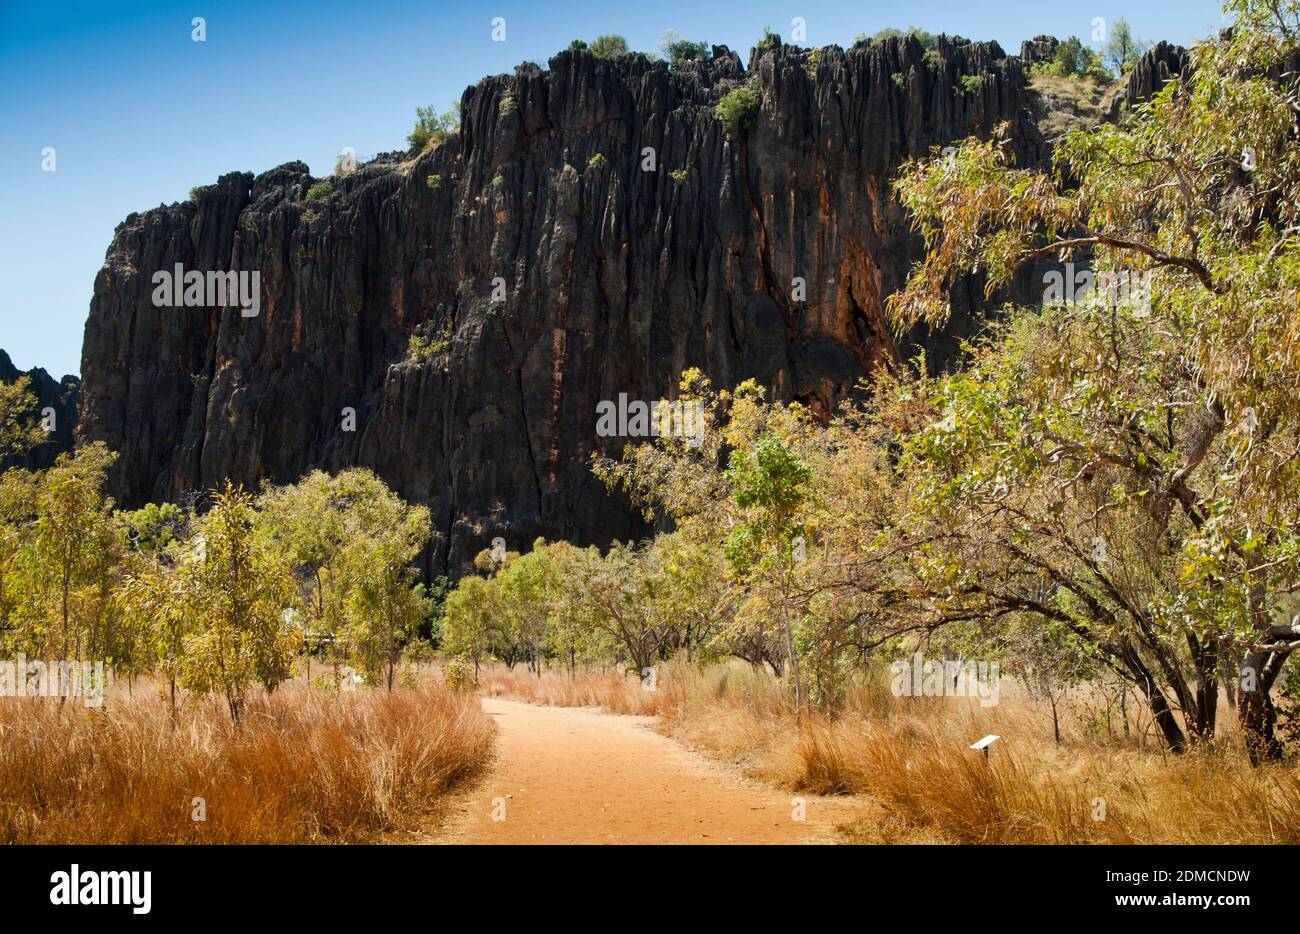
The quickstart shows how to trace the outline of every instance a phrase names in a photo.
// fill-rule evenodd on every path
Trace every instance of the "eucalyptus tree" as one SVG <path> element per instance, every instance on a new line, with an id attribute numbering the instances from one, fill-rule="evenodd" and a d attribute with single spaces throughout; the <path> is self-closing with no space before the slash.
<path id="1" fill-rule="evenodd" d="M 979 272 L 991 296 L 1028 262 L 1050 258 L 1089 264 L 1085 296 L 1050 294 L 1044 311 L 1005 309 L 1008 323 L 975 350 L 970 368 L 930 388 L 934 422 L 907 442 L 937 539 L 925 555 L 931 585 L 993 613 L 1023 612 L 1069 627 L 1143 692 L 1170 748 L 1213 735 L 1219 662 L 1225 654 L 1240 658 L 1241 724 L 1253 759 L 1279 756 L 1270 691 L 1289 653 L 1300 645 L 1300 631 L 1280 615 L 1282 599 L 1300 584 L 1300 468 L 1300 360 L 1295 311 L 1300 290 L 1300 170 L 1295 73 L 1300 16 L 1296 3 L 1229 2 L 1237 23 L 1231 34 L 1195 47 L 1190 68 L 1120 123 L 1073 131 L 1057 147 L 1053 173 L 1013 165 L 1005 139 L 969 140 L 954 153 L 905 165 L 896 187 L 925 241 L 926 255 L 889 306 L 896 328 L 947 321 L 949 289 L 959 275 Z"/>

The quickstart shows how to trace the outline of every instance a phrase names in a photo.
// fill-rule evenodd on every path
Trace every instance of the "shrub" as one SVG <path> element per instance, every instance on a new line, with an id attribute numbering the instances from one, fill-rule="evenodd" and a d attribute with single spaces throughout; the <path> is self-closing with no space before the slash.
<path id="1" fill-rule="evenodd" d="M 412 333 L 409 338 L 408 351 L 408 356 L 413 360 L 417 362 L 424 362 L 430 358 L 433 354 L 432 343 L 425 337 L 417 333 Z"/>
<path id="2" fill-rule="evenodd" d="M 447 687 L 456 691 L 468 691 L 473 689 L 476 685 L 473 666 L 463 659 L 459 658 L 452 658 L 443 663 L 441 668 L 443 680 Z"/>
<path id="3" fill-rule="evenodd" d="M 417 120 L 413 129 L 406 139 L 412 146 L 422 151 L 432 146 L 438 145 L 459 129 L 458 105 L 454 105 L 452 110 L 437 115 L 432 107 L 417 107 Z"/>
<path id="4" fill-rule="evenodd" d="M 906 78 L 902 72 L 895 72 L 891 74 L 891 81 L 900 89 L 905 89 L 906 85 Z"/>
<path id="5" fill-rule="evenodd" d="M 983 87 L 985 79 L 984 75 L 962 75 L 959 81 L 960 91 L 964 94 L 970 94 L 979 92 Z"/>
<path id="6" fill-rule="evenodd" d="M 127 548 L 133 551 L 157 552 L 183 536 L 188 526 L 190 516 L 184 508 L 173 503 L 149 503 L 140 509 L 130 512 L 121 511 L 116 514 L 121 525 Z"/>
<path id="7" fill-rule="evenodd" d="M 197 186 L 190 188 L 189 195 L 189 201 L 197 204 L 202 187 Z"/>
<path id="8" fill-rule="evenodd" d="M 329 198 L 334 192 L 334 186 L 328 182 L 321 181 L 311 186 L 308 190 L 306 196 L 307 203 L 314 203 Z"/>
<path id="9" fill-rule="evenodd" d="M 439 354 L 447 352 L 450 348 L 454 331 L 453 321 L 446 319 L 435 336 L 430 334 L 427 326 L 416 330 L 410 335 L 408 347 L 408 354 L 411 360 L 422 363 Z"/>
<path id="10" fill-rule="evenodd" d="M 746 88 L 738 88 L 731 91 L 720 100 L 715 109 L 715 116 L 723 124 L 729 138 L 735 139 L 744 130 L 754 125 L 760 105 L 760 97 L 753 91 Z"/>
<path id="11" fill-rule="evenodd" d="M 333 171 L 333 174 L 337 176 L 344 176 L 349 174 L 357 169 L 359 164 L 355 156 L 349 152 L 343 152 L 336 160 Z"/>
<path id="12" fill-rule="evenodd" d="M 604 155 L 600 153 L 597 153 L 589 159 L 587 164 L 589 169 L 598 169 L 604 167 L 608 161 Z"/>
<path id="13" fill-rule="evenodd" d="M 416 333 L 412 333 L 409 340 L 408 353 L 410 359 L 418 363 L 423 363 L 437 355 L 446 352 L 450 346 L 450 335 L 445 333 L 436 339 Z"/>
<path id="14" fill-rule="evenodd" d="M 431 174 L 426 177 L 426 186 L 431 189 L 440 189 L 443 183 L 443 176 L 439 174 Z"/>
<path id="15" fill-rule="evenodd" d="M 571 42 L 567 48 L 567 50 L 573 52 L 573 51 L 588 50 L 588 44 L 584 41 L 580 39 L 576 39 Z"/>
<path id="16" fill-rule="evenodd" d="M 760 50 L 766 50 L 778 47 L 782 44 L 779 34 L 773 32 L 769 26 L 764 26 L 762 35 L 755 46 Z"/>
<path id="17" fill-rule="evenodd" d="M 861 46 L 872 42 L 881 41 L 891 38 L 909 36 L 915 37 L 925 49 L 937 49 L 938 37 L 934 34 L 914 26 L 909 26 L 906 30 L 890 27 L 881 30 L 869 37 L 864 33 L 860 33 L 855 36 L 853 42 L 853 46 Z"/>
<path id="18" fill-rule="evenodd" d="M 663 54 L 673 68 L 677 68 L 690 62 L 707 60 L 709 53 L 709 45 L 704 42 L 693 42 L 676 33 L 665 34 L 664 41 L 660 44 Z"/>
<path id="19" fill-rule="evenodd" d="M 492 178 L 491 185 L 494 190 L 500 190 L 504 184 L 504 179 L 502 175 L 498 173 Z"/>
<path id="20" fill-rule="evenodd" d="M 669 172 L 671 178 L 678 183 L 684 183 L 688 174 L 688 170 L 684 168 L 680 169 Z"/>
<path id="21" fill-rule="evenodd" d="M 504 117 L 509 116 L 517 111 L 517 105 L 512 95 L 504 95 L 499 103 L 498 108 L 499 116 Z"/>
<path id="22" fill-rule="evenodd" d="M 1100 56 L 1090 50 L 1074 35 L 1058 45 L 1053 60 L 1049 63 L 1043 63 L 1038 66 L 1040 73 L 1063 77 L 1074 77 L 1087 78 L 1099 81 L 1109 81 L 1111 77 L 1102 63 Z"/>
<path id="23" fill-rule="evenodd" d="M 596 56 L 606 58 L 612 58 L 627 54 L 629 50 L 626 38 L 614 34 L 600 35 L 590 44 L 590 51 Z"/>

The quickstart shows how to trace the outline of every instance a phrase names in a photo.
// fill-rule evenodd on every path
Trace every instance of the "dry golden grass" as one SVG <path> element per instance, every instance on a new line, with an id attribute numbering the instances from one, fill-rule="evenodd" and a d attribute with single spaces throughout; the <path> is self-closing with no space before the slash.
<path id="1" fill-rule="evenodd" d="M 967 698 L 895 698 L 885 677 L 865 678 L 849 690 L 843 712 L 833 720 L 810 716 L 798 731 L 787 695 L 769 674 L 734 662 L 704 670 L 678 663 L 660 667 L 656 692 L 643 691 L 638 680 L 609 675 L 544 673 L 542 677 L 490 670 L 482 682 L 486 693 L 553 705 L 598 705 L 609 711 L 661 715 L 661 730 L 687 745 L 742 767 L 750 776 L 792 790 L 821 794 L 856 794 L 875 800 L 881 813 L 842 830 L 855 842 L 1076 843 L 1300 843 L 1300 771 L 1293 762 L 1253 769 L 1240 750 L 1229 710 L 1222 711 L 1219 743 L 1181 756 L 1168 755 L 1134 711 L 1126 737 L 1120 724 L 1088 731 L 1080 713 L 1086 698 L 1069 703 L 1061 746 L 1054 742 L 1049 711 L 1004 683 L 999 704 L 986 708 Z M 987 760 L 968 745 L 990 732 L 1001 736 Z"/>
<path id="2" fill-rule="evenodd" d="M 687 701 L 671 708 L 665 729 L 681 740 L 744 764 L 759 777 L 792 789 L 826 794 L 849 793 L 871 796 L 885 808 L 885 816 L 844 830 L 859 843 L 908 839 L 979 843 L 1300 843 L 1300 773 L 1294 763 L 1252 769 L 1229 727 L 1218 744 L 1181 756 L 1168 755 L 1154 739 L 1140 742 L 1140 724 L 1131 724 L 1131 738 L 1069 735 L 1056 746 L 1048 712 L 1004 685 L 1000 704 L 986 708 L 967 698 L 896 698 L 880 690 L 880 680 L 850 692 L 845 712 L 833 721 L 812 717 L 800 733 L 777 685 L 770 677 L 766 704 L 757 701 L 753 683 L 739 697 L 715 687 L 726 674 L 681 692 Z M 968 745 L 990 732 L 1001 736 L 987 760 Z"/>
<path id="3" fill-rule="evenodd" d="M 0 843 L 280 843 L 365 841 L 393 831 L 414 829 L 436 812 L 444 793 L 484 768 L 493 755 L 495 728 L 474 695 L 453 692 L 432 683 L 416 688 L 329 693 L 297 681 L 250 703 L 241 729 L 234 729 L 219 700 L 191 700 L 174 725 L 162 694 L 136 686 L 132 699 L 113 691 L 104 709 L 88 709 L 71 700 L 64 706 L 51 699 L 3 698 L 0 706 Z M 192 820 L 193 798 L 206 799 L 206 821 Z"/>
<path id="4" fill-rule="evenodd" d="M 1121 86 L 1122 82 L 1107 83 L 1088 77 L 1051 75 L 1036 71 L 1030 79 L 1030 87 L 1038 103 L 1037 117 L 1040 130 L 1048 140 L 1055 140 L 1072 129 L 1094 126 L 1100 119 L 1105 101 Z"/>
<path id="5" fill-rule="evenodd" d="M 566 707 L 599 707 L 612 714 L 657 716 L 664 713 L 667 697 L 660 689 L 649 690 L 638 677 L 613 673 L 578 672 L 574 678 L 566 671 L 544 671 L 538 676 L 524 669 L 511 670 L 498 666 L 486 666 L 480 672 L 479 689 L 484 696 L 503 697 L 533 704 Z"/>

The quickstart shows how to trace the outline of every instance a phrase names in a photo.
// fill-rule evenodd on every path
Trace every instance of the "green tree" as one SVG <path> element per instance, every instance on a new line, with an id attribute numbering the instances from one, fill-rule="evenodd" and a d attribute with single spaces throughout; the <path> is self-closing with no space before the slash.
<path id="1" fill-rule="evenodd" d="M 171 714 L 174 721 L 178 712 L 177 688 L 185 674 L 186 658 L 186 639 L 192 632 L 191 609 L 196 601 L 183 589 L 197 582 L 197 574 L 180 572 L 175 561 L 195 560 L 193 553 L 177 547 L 169 558 L 153 554 L 129 556 L 127 570 L 114 598 L 125 621 L 141 633 L 140 650 L 134 658 L 133 673 L 153 668 L 167 680 Z"/>
<path id="2" fill-rule="evenodd" d="M 447 597 L 443 626 L 443 648 L 451 654 L 469 657 L 474 663 L 474 676 L 477 681 L 483 658 L 489 654 L 493 631 L 499 617 L 500 588 L 496 581 L 472 575 L 462 578 Z"/>
<path id="3" fill-rule="evenodd" d="M 24 375 L 12 383 L 0 382 L 0 467 L 11 458 L 25 455 L 29 450 L 46 441 L 45 434 L 32 418 L 37 402 L 36 398 L 30 391 L 30 379 Z"/>
<path id="4" fill-rule="evenodd" d="M 358 487 L 366 485 L 369 471 L 345 472 L 336 477 L 315 470 L 294 484 L 270 489 L 257 498 L 256 526 L 294 570 L 304 612 L 304 648 L 308 657 L 325 650 L 334 665 L 335 684 L 339 677 L 339 665 L 347 659 L 343 642 L 339 641 L 344 625 L 344 607 L 350 582 L 347 573 L 349 548 L 358 547 L 371 530 L 357 528 L 351 508 Z"/>
<path id="5" fill-rule="evenodd" d="M 233 721 L 240 723 L 250 685 L 256 680 L 269 692 L 289 675 L 298 643 L 297 632 L 285 623 L 285 611 L 293 606 L 296 597 L 291 574 L 281 555 L 254 531 L 254 502 L 251 494 L 229 483 L 215 497 L 210 511 L 196 522 L 196 531 L 179 566 L 181 578 L 174 593 L 185 605 L 192 627 L 185 640 L 183 686 L 200 693 L 222 693 Z"/>
<path id="6" fill-rule="evenodd" d="M 30 591 L 23 563 L 25 556 L 24 542 L 33 514 L 35 476 L 27 471 L 14 468 L 0 473 L 0 650 L 13 654 L 26 648 L 28 628 L 25 624 L 26 608 L 23 604 Z"/>
<path id="7" fill-rule="evenodd" d="M 595 636 L 610 645 L 618 646 L 624 659 L 637 674 L 644 675 L 660 659 L 671 642 L 670 632 L 677 621 L 666 620 L 656 610 L 656 599 L 664 584 L 661 570 L 651 549 L 639 550 L 634 545 L 615 542 L 602 557 L 593 555 L 584 578 L 583 594 L 585 601 L 582 611 Z"/>
<path id="8" fill-rule="evenodd" d="M 547 636 L 549 653 L 563 660 L 569 669 L 571 678 L 576 676 L 578 661 L 593 662 L 614 657 L 613 646 L 596 624 L 593 614 L 597 612 L 590 598 L 588 574 L 600 561 L 600 554 L 596 548 L 579 549 L 565 542 L 557 542 L 546 546 L 550 551 L 553 564 L 553 588 L 548 600 Z"/>
<path id="9" fill-rule="evenodd" d="M 451 581 L 446 575 L 437 575 L 426 587 L 427 612 L 420 628 L 420 635 L 435 649 L 441 645 L 446 599 L 453 586 Z"/>
<path id="10" fill-rule="evenodd" d="M 698 407 L 703 429 L 690 439 L 665 435 L 648 444 L 628 446 L 621 461 L 598 460 L 592 469 L 611 489 L 619 489 L 643 510 L 646 520 L 669 519 L 678 530 L 672 537 L 660 537 L 651 549 L 669 584 L 657 588 L 656 610 L 679 624 L 663 633 L 667 652 L 681 647 L 735 655 L 758 667 L 766 662 L 780 675 L 786 664 L 786 646 L 777 641 L 781 628 L 770 623 L 777 601 L 760 585 L 757 592 L 747 592 L 746 581 L 731 578 L 724 551 L 726 532 L 747 520 L 733 499 L 733 484 L 719 465 L 727 462 L 730 452 L 751 450 L 766 433 L 789 439 L 799 437 L 801 453 L 814 447 L 808 420 L 794 408 L 766 405 L 762 388 L 750 379 L 731 391 L 715 391 L 699 371 L 691 369 L 681 374 L 679 401 Z M 832 455 L 825 462 L 837 463 Z"/>
<path id="11" fill-rule="evenodd" d="M 84 642 L 92 652 L 102 649 L 108 641 L 108 600 L 116 565 L 118 538 L 112 515 L 112 501 L 101 494 L 107 470 L 116 458 L 102 443 L 96 443 L 60 456 L 52 468 L 36 476 L 34 517 L 25 535 L 24 562 L 31 600 L 43 607 L 30 644 L 43 650 L 56 647 L 61 659 L 80 658 Z"/>
<path id="12" fill-rule="evenodd" d="M 539 538 L 531 551 L 512 560 L 497 578 L 501 611 L 510 641 L 524 649 L 528 664 L 539 677 L 543 652 L 548 642 L 548 622 L 552 597 L 558 585 L 552 554 L 544 540 Z"/>
<path id="13" fill-rule="evenodd" d="M 792 452 L 780 437 L 769 434 L 762 437 L 752 449 L 733 451 L 727 473 L 732 489 L 732 498 L 744 521 L 734 527 L 728 537 L 726 554 L 731 566 L 744 580 L 769 583 L 775 591 L 777 607 L 781 614 L 781 633 L 793 683 L 796 716 L 802 718 L 804 694 L 798 655 L 795 646 L 792 617 L 796 609 L 794 575 L 795 541 L 804 530 L 800 522 L 801 511 L 809 498 L 810 468 Z"/>
<path id="14" fill-rule="evenodd" d="M 348 533 L 352 539 L 345 556 L 346 595 L 342 613 L 346 622 L 342 639 L 374 684 L 382 679 L 390 691 L 403 644 L 416 634 L 428 610 L 422 586 L 416 583 L 416 570 L 410 566 L 428 542 L 431 530 L 429 511 L 423 506 L 408 506 L 377 477 L 368 471 L 349 471 L 343 479 L 347 491 Z"/>
<path id="15" fill-rule="evenodd" d="M 1114 71 L 1116 75 L 1122 75 L 1133 67 L 1141 57 L 1148 43 L 1134 37 L 1130 25 L 1122 17 L 1116 19 L 1110 29 L 1110 34 L 1102 54 L 1102 61 Z"/>
<path id="16" fill-rule="evenodd" d="M 1043 68 L 1047 73 L 1065 77 L 1091 78 L 1095 80 L 1106 81 L 1111 77 L 1105 70 L 1101 56 L 1086 47 L 1077 36 L 1072 36 L 1058 44 L 1052 63 Z"/>
<path id="17" fill-rule="evenodd" d="M 301 622 L 308 659 L 327 646 L 327 658 L 334 663 L 336 683 L 340 664 L 354 659 L 377 681 L 390 681 L 403 642 L 420 631 L 431 610 L 424 589 L 415 585 L 413 573 L 407 566 L 428 540 L 427 512 L 407 507 L 372 471 L 355 467 L 333 476 L 314 470 L 294 484 L 267 490 L 257 501 L 256 523 L 259 532 L 295 571 L 303 613 Z"/>
<path id="18" fill-rule="evenodd" d="M 927 243 L 926 257 L 889 305 L 896 327 L 947 317 L 947 288 L 960 273 L 980 269 L 990 296 L 1030 259 L 1081 256 L 1112 281 L 1089 298 L 1037 313 L 1013 312 L 1003 340 L 982 350 L 969 372 L 943 381 L 929 398 L 937 419 L 912 448 L 928 475 L 918 484 L 950 534 L 930 579 L 993 608 L 1012 606 L 1069 626 L 1142 691 L 1171 749 L 1188 745 L 1178 714 L 1195 739 L 1213 736 L 1219 659 L 1241 649 L 1241 726 L 1252 759 L 1278 757 L 1271 689 L 1300 634 L 1283 614 L 1282 600 L 1300 581 L 1293 505 L 1300 497 L 1287 449 L 1300 439 L 1293 315 L 1300 289 L 1300 153 L 1293 119 L 1294 80 L 1280 64 L 1296 52 L 1297 5 L 1229 4 L 1239 19 L 1232 35 L 1196 46 L 1187 80 L 1169 83 L 1128 123 L 1072 132 L 1058 148 L 1056 177 L 1011 166 L 999 141 L 968 142 L 953 160 L 937 159 L 905 168 L 898 189 Z M 1114 276 L 1149 276 L 1149 299 L 1117 294 Z"/>
<path id="19" fill-rule="evenodd" d="M 666 656 L 676 650 L 684 650 L 688 659 L 707 659 L 718 654 L 720 639 L 734 613 L 737 595 L 727 574 L 727 563 L 722 547 L 695 532 L 694 526 L 656 537 L 651 547 L 656 554 L 655 563 L 662 570 L 663 584 L 656 595 L 655 610 L 665 627 L 665 647 L 660 653 Z"/>

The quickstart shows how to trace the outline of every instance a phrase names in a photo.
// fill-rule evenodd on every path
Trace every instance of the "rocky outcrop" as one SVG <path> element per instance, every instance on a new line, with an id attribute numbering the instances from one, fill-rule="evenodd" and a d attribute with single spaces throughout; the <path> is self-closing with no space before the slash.
<path id="1" fill-rule="evenodd" d="M 224 176 L 191 201 L 131 215 L 119 226 L 96 283 L 84 339 L 81 439 L 103 441 L 122 454 L 110 481 L 119 500 L 129 506 L 234 479 L 250 484 L 292 481 L 312 467 L 371 466 L 406 498 L 430 505 L 436 533 L 426 567 L 456 572 L 495 535 L 520 548 L 539 535 L 603 543 L 643 532 L 636 515 L 589 474 L 591 455 L 617 453 L 628 440 L 596 435 L 599 401 L 669 397 L 681 370 L 697 365 L 722 387 L 755 377 L 775 394 L 829 413 L 862 376 L 896 358 L 882 308 L 918 255 L 919 244 L 889 189 L 901 161 L 1010 120 L 1018 158 L 1041 161 L 1045 147 L 1025 110 L 1023 65 L 993 44 L 946 39 L 930 52 L 909 36 L 850 49 L 777 46 L 751 53 L 747 67 L 726 47 L 677 71 L 635 55 L 611 60 L 576 51 L 484 81 L 464 92 L 461 131 L 425 154 L 386 155 L 321 188 L 302 163 Z M 154 307 L 152 274 L 179 264 L 185 269 L 258 272 L 262 305 L 256 318 L 218 307 Z M 939 364 L 976 319 L 982 289 L 971 281 L 957 288 L 955 324 L 945 335 L 915 337 Z M 752 127 L 730 139 L 713 111 L 722 96 L 744 86 L 762 101 Z"/>
<path id="2" fill-rule="evenodd" d="M 1030 40 L 1023 41 L 1021 46 L 1020 57 L 1026 67 L 1036 64 L 1053 61 L 1060 41 L 1053 36 L 1039 35 Z"/>
<path id="3" fill-rule="evenodd" d="M 1190 56 L 1185 48 L 1162 41 L 1147 49 L 1125 78 L 1124 87 L 1106 101 L 1104 113 L 1106 119 L 1112 121 L 1118 118 L 1125 108 L 1130 108 L 1149 99 L 1161 89 L 1169 79 L 1182 73 L 1190 64 Z"/>
<path id="4" fill-rule="evenodd" d="M 29 469 L 44 469 L 52 465 L 59 454 L 73 448 L 77 422 L 80 381 L 75 375 L 66 375 L 59 381 L 54 380 L 42 367 L 20 372 L 5 351 L 0 349 L 0 382 L 12 383 L 25 374 L 29 379 L 29 390 L 36 398 L 35 418 L 43 424 L 53 423 L 53 430 L 48 433 L 48 439 L 23 457 L 0 459 L 0 471 L 13 467 Z"/>

